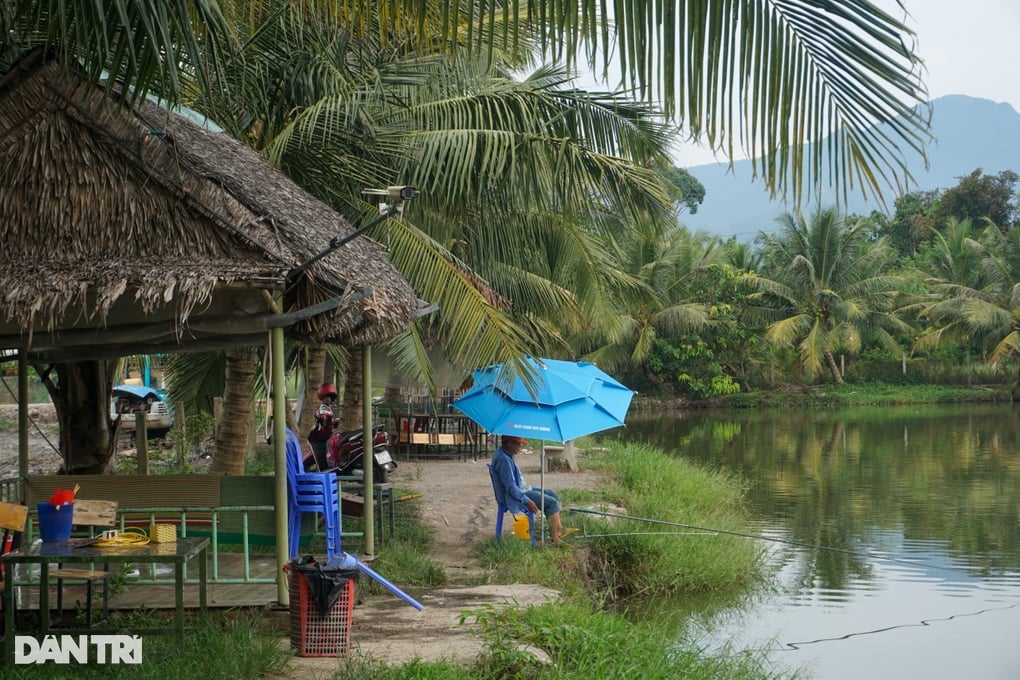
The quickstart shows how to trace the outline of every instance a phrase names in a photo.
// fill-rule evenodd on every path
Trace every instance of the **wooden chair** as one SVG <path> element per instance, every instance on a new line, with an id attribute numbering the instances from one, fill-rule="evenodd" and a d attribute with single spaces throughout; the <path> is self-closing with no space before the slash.
<path id="1" fill-rule="evenodd" d="M 0 554 L 5 554 L 17 548 L 22 534 L 26 526 L 28 511 L 27 506 L 5 502 L 0 502 L 0 529 L 2 529 L 2 536 L 0 536 Z M 5 574 L 0 569 L 0 590 L 4 589 L 6 581 Z"/>
<path id="2" fill-rule="evenodd" d="M 63 581 L 67 579 L 84 581 L 86 586 L 86 626 L 90 628 L 97 624 L 107 621 L 109 617 L 109 587 L 111 576 L 108 564 L 104 564 L 102 569 L 66 568 L 60 566 L 49 573 L 56 581 L 56 606 L 59 617 L 63 610 Z M 116 526 L 117 502 L 113 501 L 75 499 L 72 524 L 81 527 L 88 526 L 91 532 L 98 528 L 107 529 Z M 97 622 L 94 617 L 94 584 L 101 581 L 103 585 L 102 619 Z"/>

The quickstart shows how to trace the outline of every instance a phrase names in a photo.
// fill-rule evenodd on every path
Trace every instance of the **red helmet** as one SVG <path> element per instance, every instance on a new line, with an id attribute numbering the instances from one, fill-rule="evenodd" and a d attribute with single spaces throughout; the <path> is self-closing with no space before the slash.
<path id="1" fill-rule="evenodd" d="M 318 388 L 317 397 L 321 400 L 325 400 L 326 396 L 331 396 L 337 399 L 338 393 L 336 387 L 330 383 L 324 383 Z"/>

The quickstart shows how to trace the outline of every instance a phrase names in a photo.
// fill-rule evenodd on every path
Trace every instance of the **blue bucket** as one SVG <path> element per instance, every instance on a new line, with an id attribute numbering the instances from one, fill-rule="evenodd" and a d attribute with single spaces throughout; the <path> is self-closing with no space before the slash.
<path id="1" fill-rule="evenodd" d="M 48 502 L 39 502 L 37 506 L 39 521 L 40 538 L 45 542 L 67 542 L 71 534 L 73 514 L 73 504 L 67 504 L 59 506 L 54 506 Z"/>

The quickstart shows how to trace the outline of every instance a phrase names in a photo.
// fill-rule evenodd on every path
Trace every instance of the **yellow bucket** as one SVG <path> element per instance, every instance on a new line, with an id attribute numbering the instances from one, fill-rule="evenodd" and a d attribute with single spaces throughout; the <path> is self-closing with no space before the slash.
<path id="1" fill-rule="evenodd" d="M 514 516 L 514 525 L 513 530 L 515 535 L 523 540 L 530 540 L 531 536 L 529 520 L 526 514 L 522 513 Z"/>

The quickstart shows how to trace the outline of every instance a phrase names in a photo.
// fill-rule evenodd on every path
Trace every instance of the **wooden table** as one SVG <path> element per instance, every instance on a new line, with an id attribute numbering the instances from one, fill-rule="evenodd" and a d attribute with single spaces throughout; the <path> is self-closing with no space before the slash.
<path id="1" fill-rule="evenodd" d="M 43 636 L 50 632 L 49 590 L 49 570 L 51 564 L 97 564 L 101 563 L 122 564 L 170 564 L 174 565 L 175 611 L 174 630 L 180 642 L 184 639 L 184 567 L 186 562 L 197 557 L 199 569 L 199 602 L 202 612 L 207 608 L 207 552 L 210 542 L 208 538 L 178 538 L 175 542 L 117 546 L 78 545 L 73 541 L 58 543 L 37 542 L 28 547 L 0 556 L 9 582 L 2 595 L 5 630 L 3 653 L 9 663 L 13 662 L 15 635 L 15 592 L 18 587 L 13 585 L 16 566 L 22 564 L 37 564 L 40 568 L 39 593 L 40 631 Z M 107 628 L 61 628 L 61 632 L 81 633 L 125 632 L 123 627 Z M 166 628 L 132 629 L 129 633 L 166 634 Z"/>

